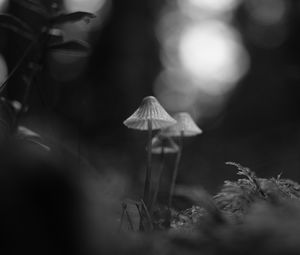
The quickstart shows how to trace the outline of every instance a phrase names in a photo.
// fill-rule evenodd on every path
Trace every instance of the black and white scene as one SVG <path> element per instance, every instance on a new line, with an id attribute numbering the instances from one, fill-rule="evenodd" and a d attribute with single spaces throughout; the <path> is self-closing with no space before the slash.
<path id="1" fill-rule="evenodd" d="M 296 0 L 0 0 L 0 230 L 2 238 L 0 254 L 66 255 L 300 255 L 300 1 Z"/>

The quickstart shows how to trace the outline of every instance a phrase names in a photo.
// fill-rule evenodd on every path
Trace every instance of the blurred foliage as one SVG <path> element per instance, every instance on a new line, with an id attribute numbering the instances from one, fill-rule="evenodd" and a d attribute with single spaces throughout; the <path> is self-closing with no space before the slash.
<path id="1" fill-rule="evenodd" d="M 59 167 L 52 169 L 47 163 L 36 166 L 34 173 L 30 172 L 30 167 L 23 163 L 30 159 L 32 164 L 37 162 L 35 153 L 42 150 L 40 136 L 27 129 L 6 128 L 13 127 L 18 109 L 6 99 L 0 101 L 2 135 L 6 136 L 6 132 L 14 134 L 12 140 L 22 145 L 17 158 L 16 146 L 1 148 L 1 165 L 6 157 L 18 165 L 17 172 L 2 166 L 1 191 L 3 232 L 7 239 L 13 240 L 13 245 L 7 244 L 8 248 L 20 249 L 23 254 L 35 246 L 37 254 L 71 254 L 68 248 L 73 247 L 72 254 L 76 254 L 78 245 L 71 235 L 84 233 L 94 241 L 95 254 L 281 254 L 300 254 L 300 246 L 298 240 L 300 232 L 300 188 L 298 183 L 280 176 L 276 178 L 259 178 L 249 169 L 235 163 L 242 178 L 236 181 L 226 181 L 218 194 L 213 198 L 203 191 L 187 189 L 184 193 L 193 197 L 194 206 L 179 212 L 172 210 L 171 215 L 164 207 L 154 212 L 154 226 L 156 231 L 146 234 L 127 232 L 115 235 L 116 219 L 111 217 L 119 213 L 111 210 L 110 204 L 116 202 L 113 195 L 106 196 L 105 192 L 120 191 L 119 201 L 125 192 L 121 187 L 122 178 L 117 179 L 113 185 L 100 175 L 100 182 L 91 172 L 85 189 L 92 193 L 88 199 L 93 200 L 95 218 L 90 225 L 99 227 L 98 232 L 87 233 L 80 230 L 73 231 L 72 226 L 77 226 L 78 219 L 71 222 L 69 216 L 78 211 L 78 194 L 74 195 L 74 205 L 69 206 L 68 202 L 73 201 L 73 192 L 67 190 L 69 184 L 73 184 L 74 165 L 78 162 L 77 156 L 72 155 L 72 170 L 65 174 L 64 164 L 67 157 L 60 161 Z M 207 133 L 201 141 L 200 150 L 196 143 L 187 150 L 185 162 L 191 164 L 182 168 L 190 171 L 181 179 L 215 185 L 228 173 L 215 171 L 224 159 L 233 157 L 250 163 L 265 174 L 273 167 L 260 164 L 282 165 L 294 172 L 294 177 L 298 176 L 299 157 L 291 158 L 294 154 L 298 155 L 299 127 L 299 24 L 299 5 L 297 1 L 289 1 L 291 8 L 287 15 L 290 28 L 283 44 L 266 50 L 249 40 L 252 27 L 242 5 L 235 22 L 240 26 L 253 63 L 252 68 L 240 87 L 233 95 L 230 103 L 221 117 L 206 126 Z M 64 107 L 75 114 L 84 115 L 84 125 L 95 145 L 101 139 L 101 146 L 113 148 L 113 152 L 101 154 L 94 148 L 89 151 L 96 160 L 105 162 L 105 171 L 110 171 L 112 164 L 126 174 L 136 177 L 131 189 L 137 189 L 137 173 L 141 166 L 141 152 L 136 150 L 142 142 L 141 136 L 127 135 L 127 141 L 121 134 L 125 132 L 118 124 L 144 94 L 149 94 L 154 79 L 160 66 L 158 58 L 158 47 L 154 35 L 154 24 L 161 5 L 157 0 L 152 6 L 151 1 L 115 1 L 111 17 L 101 36 L 93 34 L 95 41 L 99 40 L 91 62 L 88 83 L 83 82 L 85 92 L 74 96 L 74 90 L 67 88 L 57 107 L 61 112 Z M 72 14 L 58 13 L 48 16 L 54 9 L 59 9 L 60 5 L 51 7 L 48 1 L 29 0 L 25 1 L 13 0 L 11 6 L 13 15 L 1 15 L 1 27 L 12 32 L 4 35 L 13 46 L 7 47 L 8 64 L 12 67 L 30 42 L 35 40 L 40 33 L 48 37 L 51 46 L 47 45 L 47 50 L 68 53 L 76 51 L 78 55 L 89 52 L 85 42 L 63 41 L 64 32 L 58 26 L 43 30 L 48 24 L 89 18 L 93 15 L 80 12 Z M 41 47 L 36 47 L 21 69 L 25 76 L 18 73 L 18 79 L 8 94 L 15 96 L 15 88 L 23 93 L 23 87 L 18 85 L 31 83 L 40 66 L 30 62 L 39 62 L 35 56 L 41 54 Z M 51 249 L 46 253 L 44 248 L 55 244 L 66 245 L 66 250 Z M 134 151 L 136 165 L 128 163 L 128 155 Z M 121 144 L 126 148 L 126 154 L 119 153 L 120 149 L 115 146 Z M 77 102 L 86 96 L 87 108 Z M 38 150 L 31 150 L 31 145 L 37 146 Z M 43 82 L 49 77 L 43 73 Z M 95 134 L 101 134 L 99 139 L 95 139 Z M 55 85 L 50 80 L 51 89 Z M 268 34 L 263 32 L 262 39 Z M 109 161 L 105 158 L 110 153 Z"/>
<path id="2" fill-rule="evenodd" d="M 95 14 L 80 11 L 71 13 L 64 12 L 62 4 L 55 1 L 43 1 L 32 0 L 30 1 L 15 1 L 15 4 L 31 14 L 39 17 L 39 21 L 34 27 L 31 23 L 31 20 L 24 16 L 24 13 L 20 15 L 1 13 L 0 16 L 0 27 L 12 32 L 22 40 L 26 39 L 25 43 L 26 46 L 24 51 L 19 57 L 7 78 L 1 86 L 0 88 L 0 92 L 2 92 L 11 78 L 17 73 L 18 69 L 23 68 L 20 76 L 22 77 L 22 82 L 25 88 L 21 100 L 23 108 L 27 103 L 32 84 L 36 75 L 47 65 L 47 56 L 52 56 L 60 52 L 73 56 L 81 55 L 88 55 L 90 47 L 88 43 L 75 40 L 68 41 L 64 39 L 64 32 L 60 26 L 66 23 L 73 23 L 82 20 L 89 22 L 90 18 L 95 18 Z"/>
<path id="3" fill-rule="evenodd" d="M 234 165 L 239 169 L 238 174 L 245 177 L 234 181 L 225 181 L 221 190 L 213 199 L 216 208 L 212 210 L 211 199 L 207 193 L 200 189 L 192 190 L 191 188 L 189 193 L 183 192 L 193 200 L 198 199 L 198 203 L 190 208 L 179 212 L 173 212 L 171 228 L 168 233 L 164 232 L 143 236 L 144 240 L 144 245 L 151 243 L 152 249 L 148 249 L 148 254 L 265 254 L 299 254 L 300 250 L 300 246 L 297 240 L 300 233 L 300 185 L 288 179 L 283 179 L 280 175 L 276 178 L 258 178 L 251 170 L 236 163 L 229 162 L 228 164 Z M 216 209 L 223 220 L 214 216 Z"/>

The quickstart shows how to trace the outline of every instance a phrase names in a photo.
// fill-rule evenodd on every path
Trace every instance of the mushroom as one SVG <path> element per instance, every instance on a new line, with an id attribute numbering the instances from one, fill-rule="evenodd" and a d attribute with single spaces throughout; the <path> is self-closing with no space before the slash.
<path id="1" fill-rule="evenodd" d="M 176 124 L 167 128 L 163 130 L 162 129 L 161 135 L 168 137 L 178 137 L 179 139 L 179 148 L 176 159 L 174 170 L 172 177 L 168 203 L 169 208 L 171 208 L 172 199 L 174 191 L 178 170 L 179 165 L 182 153 L 183 145 L 182 146 L 183 138 L 184 137 L 195 136 L 200 134 L 203 132 L 202 131 L 193 120 L 189 113 L 185 112 L 180 112 L 176 114 L 175 113 L 174 118 L 177 122 Z"/>
<path id="2" fill-rule="evenodd" d="M 178 145 L 174 142 L 174 140 L 170 137 L 161 136 L 159 132 L 152 140 L 152 154 L 159 154 L 160 156 L 160 167 L 158 175 L 158 179 L 157 184 L 155 188 L 153 198 L 150 209 L 151 213 L 156 202 L 160 184 L 161 177 L 164 169 L 165 154 L 168 154 L 177 153 L 179 149 Z"/>
<path id="3" fill-rule="evenodd" d="M 124 121 L 124 125 L 129 128 L 141 130 L 148 130 L 147 160 L 147 164 L 145 182 L 143 199 L 148 207 L 150 203 L 151 181 L 151 163 L 152 145 L 151 141 L 152 137 L 152 130 L 162 129 L 172 125 L 176 124 L 176 120 L 171 117 L 164 109 L 160 104 L 154 96 L 148 96 L 143 99 L 138 109 L 128 118 Z"/>

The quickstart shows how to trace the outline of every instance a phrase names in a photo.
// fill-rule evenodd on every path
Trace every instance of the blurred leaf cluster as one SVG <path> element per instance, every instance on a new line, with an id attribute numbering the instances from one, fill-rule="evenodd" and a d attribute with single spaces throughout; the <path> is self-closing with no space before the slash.
<path id="1" fill-rule="evenodd" d="M 171 229 L 149 235 L 144 234 L 134 238 L 141 238 L 138 246 L 135 241 L 127 243 L 129 249 L 133 254 L 143 250 L 148 254 L 235 254 L 300 254 L 300 245 L 298 239 L 300 232 L 300 205 L 299 201 L 300 189 L 299 184 L 288 179 L 284 179 L 279 175 L 275 178 L 258 178 L 251 170 L 236 163 L 227 163 L 238 167 L 238 174 L 245 177 L 236 181 L 226 181 L 217 196 L 211 197 L 204 191 L 200 189 L 181 187 L 180 193 L 189 197 L 194 201 L 199 200 L 196 204 L 190 208 L 179 212 L 172 211 Z"/>
<path id="2" fill-rule="evenodd" d="M 50 62 L 54 59 L 59 58 L 63 60 L 68 57 L 88 56 L 91 48 L 87 42 L 79 40 L 65 40 L 63 25 L 67 23 L 72 23 L 83 20 L 87 23 L 90 19 L 96 17 L 92 13 L 77 11 L 79 12 L 68 13 L 64 11 L 62 2 L 58 1 L 49 1 L 27 0 L 25 1 L 12 1 L 12 4 L 20 11 L 17 13 L 0 13 L 0 27 L 6 31 L 12 32 L 15 37 L 22 41 L 25 46 L 23 53 L 18 57 L 4 83 L 0 85 L 0 93 L 4 90 L 10 79 L 15 76 L 20 76 L 24 87 L 21 98 L 22 108 L 21 112 L 28 109 L 27 104 L 28 98 L 31 92 L 32 83 L 35 81 L 37 74 L 47 66 L 51 69 L 52 64 Z"/>

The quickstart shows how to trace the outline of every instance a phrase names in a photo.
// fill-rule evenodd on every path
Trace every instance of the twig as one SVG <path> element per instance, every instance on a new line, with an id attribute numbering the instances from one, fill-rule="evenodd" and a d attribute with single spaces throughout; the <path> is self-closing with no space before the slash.
<path id="1" fill-rule="evenodd" d="M 172 177 L 171 184 L 168 201 L 168 207 L 171 208 L 172 204 L 172 198 L 174 194 L 175 184 L 176 186 L 176 181 L 178 173 L 179 165 L 181 159 L 183 147 L 183 131 L 181 131 L 181 133 L 179 137 L 179 149 L 177 153 L 175 165 Z"/>
<path id="2" fill-rule="evenodd" d="M 8 82 L 18 69 L 21 65 L 29 53 L 32 48 L 38 40 L 40 38 L 38 37 L 30 43 L 29 44 L 25 50 L 23 54 L 18 61 L 7 77 L 5 81 L 0 85 L 0 93 L 4 90 Z"/>
<path id="3" fill-rule="evenodd" d="M 144 227 L 142 219 L 143 218 L 140 206 L 142 205 L 139 203 L 134 204 L 136 205 L 140 218 L 139 230 L 142 231 L 143 231 L 144 228 L 145 230 L 145 225 Z"/>
<path id="4" fill-rule="evenodd" d="M 133 232 L 134 230 L 134 228 L 132 220 L 126 208 L 125 211 L 129 224 L 130 227 Z"/>
<path id="5" fill-rule="evenodd" d="M 124 217 L 125 211 L 127 207 L 127 204 L 123 202 L 122 205 L 122 212 L 121 216 L 120 223 L 119 227 L 118 232 L 120 232 L 123 224 Z"/>
<path id="6" fill-rule="evenodd" d="M 143 200 L 142 198 L 141 201 L 140 199 L 143 209 L 145 210 L 146 216 L 150 226 L 150 230 L 153 230 L 153 225 L 150 213 L 149 212 L 146 205 Z"/>

